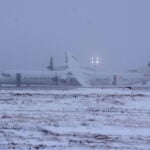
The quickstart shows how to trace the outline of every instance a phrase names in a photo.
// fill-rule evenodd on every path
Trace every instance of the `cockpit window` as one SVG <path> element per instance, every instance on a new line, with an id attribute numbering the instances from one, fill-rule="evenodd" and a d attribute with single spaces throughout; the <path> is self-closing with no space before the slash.
<path id="1" fill-rule="evenodd" d="M 2 73 L 1 75 L 5 77 L 10 77 L 10 74 L 8 73 Z"/>

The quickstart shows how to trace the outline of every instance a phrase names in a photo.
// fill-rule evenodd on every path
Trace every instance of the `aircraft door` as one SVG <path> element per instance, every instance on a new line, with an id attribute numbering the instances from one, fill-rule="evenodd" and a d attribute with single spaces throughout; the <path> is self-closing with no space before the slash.
<path id="1" fill-rule="evenodd" d="M 21 73 L 17 73 L 16 76 L 16 86 L 19 87 L 21 86 Z"/>
<path id="2" fill-rule="evenodd" d="M 117 75 L 114 75 L 113 78 L 113 83 L 111 84 L 116 85 L 117 85 Z"/>

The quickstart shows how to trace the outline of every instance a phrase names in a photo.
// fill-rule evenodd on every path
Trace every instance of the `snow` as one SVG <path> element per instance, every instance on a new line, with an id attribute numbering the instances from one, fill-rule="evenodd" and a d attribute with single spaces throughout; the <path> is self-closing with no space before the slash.
<path id="1" fill-rule="evenodd" d="M 33 150 L 42 149 L 47 150 L 51 149 L 56 150 L 64 150 L 62 149 L 74 150 L 78 149 L 83 150 L 100 150 L 115 149 L 127 150 L 125 149 L 134 150 L 140 149 L 146 150 L 150 150 L 150 118 L 149 120 L 150 112 L 150 88 L 136 88 L 132 89 L 124 88 L 72 88 L 64 90 L 63 89 L 37 88 L 20 88 L 22 89 L 14 88 L 5 88 L 0 90 L 0 150 L 10 150 L 14 149 L 19 150 Z"/>

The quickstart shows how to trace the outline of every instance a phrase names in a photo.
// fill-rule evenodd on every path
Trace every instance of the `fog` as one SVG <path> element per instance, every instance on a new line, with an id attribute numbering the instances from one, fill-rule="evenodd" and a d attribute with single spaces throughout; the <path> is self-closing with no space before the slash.
<path id="1" fill-rule="evenodd" d="M 0 71 L 11 69 L 42 70 L 48 65 L 50 56 L 53 55 L 56 64 L 62 64 L 64 61 L 64 52 L 69 50 L 76 56 L 81 64 L 89 65 L 91 55 L 92 56 L 98 56 L 102 59 L 99 68 L 103 70 L 127 70 L 131 68 L 136 68 L 147 64 L 150 60 L 150 8 L 149 10 L 150 0 L 74 0 L 1 0 L 0 2 Z"/>

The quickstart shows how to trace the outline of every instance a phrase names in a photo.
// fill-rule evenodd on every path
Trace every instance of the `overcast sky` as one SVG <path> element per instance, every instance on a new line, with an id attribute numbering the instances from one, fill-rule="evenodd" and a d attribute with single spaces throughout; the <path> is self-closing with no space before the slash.
<path id="1" fill-rule="evenodd" d="M 57 64 L 63 63 L 64 53 L 66 50 L 70 50 L 78 59 L 81 64 L 88 64 L 90 56 L 97 56 L 101 57 L 101 61 L 100 68 L 107 70 L 126 70 L 129 68 L 134 68 L 145 65 L 150 59 L 150 0 L 1 0 L 0 3 L 0 71 L 11 69 L 41 69 L 45 69 L 45 67 L 49 61 L 49 57 L 53 55 Z"/>

